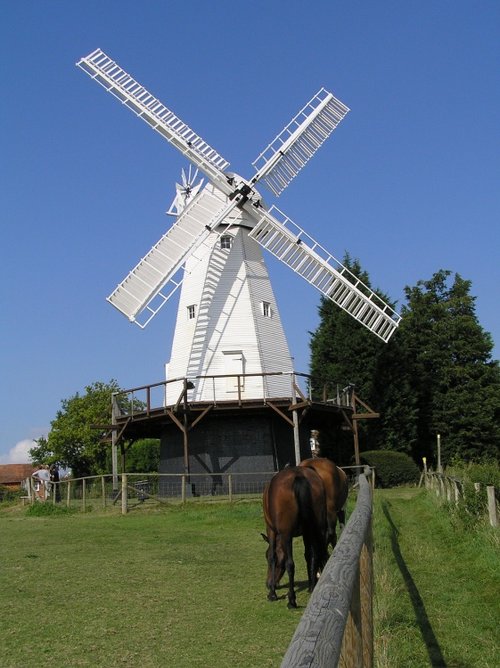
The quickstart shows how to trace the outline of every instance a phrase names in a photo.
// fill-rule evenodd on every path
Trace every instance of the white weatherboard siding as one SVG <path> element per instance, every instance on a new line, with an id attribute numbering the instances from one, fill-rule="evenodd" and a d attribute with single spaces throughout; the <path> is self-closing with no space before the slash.
<path id="1" fill-rule="evenodd" d="M 250 224 L 239 211 L 230 227 L 221 227 L 212 234 L 213 251 L 200 260 L 190 257 L 185 266 L 186 275 L 182 285 L 170 361 L 168 367 L 169 379 L 186 377 L 195 383 L 195 388 L 189 395 L 189 400 L 213 400 L 215 391 L 218 400 L 237 398 L 237 379 L 195 380 L 196 376 L 279 372 L 290 374 L 293 370 L 293 365 L 266 267 L 259 247 L 248 235 Z M 262 377 L 245 378 L 241 398 L 291 396 L 291 380 L 289 375 L 272 377 L 263 381 Z M 167 405 L 176 402 L 183 386 L 180 382 L 167 385 Z M 228 234 L 232 237 L 231 249 L 221 248 L 220 236 Z M 263 311 L 263 302 L 269 305 L 267 316 Z M 194 308 L 195 318 L 189 317 Z"/>

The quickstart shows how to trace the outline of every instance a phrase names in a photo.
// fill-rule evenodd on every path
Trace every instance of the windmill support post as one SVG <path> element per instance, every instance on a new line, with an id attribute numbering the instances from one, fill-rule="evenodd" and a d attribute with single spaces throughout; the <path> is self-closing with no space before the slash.
<path id="1" fill-rule="evenodd" d="M 122 442 L 131 442 L 144 438 L 157 438 L 161 440 L 160 473 L 181 474 L 187 484 L 191 475 L 196 474 L 196 490 L 188 486 L 191 493 L 210 493 L 210 489 L 220 489 L 216 480 L 219 473 L 238 473 L 238 484 L 254 484 L 255 473 L 276 470 L 310 456 L 310 433 L 312 429 L 331 431 L 339 428 L 345 420 L 352 426 L 352 406 L 350 397 L 343 395 L 325 400 L 304 396 L 299 387 L 290 387 L 290 397 L 265 397 L 250 399 L 240 398 L 227 399 L 225 377 L 217 376 L 220 395 L 215 394 L 210 401 L 196 401 L 189 398 L 188 392 L 176 393 L 172 405 L 165 405 L 163 385 L 185 382 L 180 379 L 125 390 L 116 399 L 118 404 L 129 408 L 116 415 L 115 424 L 107 426 L 116 430 L 116 443 L 119 448 Z M 195 377 L 192 382 L 211 382 L 211 377 Z M 144 403 L 142 395 L 151 399 L 142 411 L 136 405 Z M 137 399 L 133 408 L 128 398 L 132 395 Z M 154 402 L 151 391 L 156 388 Z M 191 389 L 187 380 L 186 390 Z"/>
<path id="2" fill-rule="evenodd" d="M 292 413 L 294 441 L 295 463 L 297 466 L 301 460 L 300 446 L 299 423 L 299 419 L 297 411 L 293 409 Z M 293 374 L 291 379 L 292 381 L 292 403 L 296 404 L 297 400 L 297 396 L 295 379 L 295 375 Z"/>
<path id="3" fill-rule="evenodd" d="M 119 413 L 119 407 L 117 399 L 117 393 L 112 393 L 112 408 L 111 415 L 112 429 L 111 433 L 112 463 L 112 471 L 113 491 L 114 495 L 118 490 L 118 468 L 117 445 L 117 436 L 118 434 L 116 426 Z"/>

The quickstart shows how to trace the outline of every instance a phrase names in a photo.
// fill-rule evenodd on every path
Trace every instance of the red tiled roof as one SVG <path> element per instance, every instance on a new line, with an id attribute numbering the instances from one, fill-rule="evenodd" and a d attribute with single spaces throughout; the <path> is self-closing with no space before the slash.
<path id="1" fill-rule="evenodd" d="M 19 483 L 31 475 L 35 469 L 32 464 L 7 464 L 3 465 L 0 465 L 0 484 Z"/>

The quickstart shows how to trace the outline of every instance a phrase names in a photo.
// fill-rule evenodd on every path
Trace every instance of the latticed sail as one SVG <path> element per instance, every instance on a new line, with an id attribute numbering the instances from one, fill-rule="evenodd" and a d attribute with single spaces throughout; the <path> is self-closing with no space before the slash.
<path id="1" fill-rule="evenodd" d="M 208 176 L 212 185 L 200 192 L 182 212 L 174 225 L 147 254 L 109 296 L 108 301 L 139 326 L 145 326 L 183 281 L 179 274 L 185 262 L 193 256 L 198 259 L 210 252 L 209 236 L 231 213 L 234 221 L 236 210 L 244 210 L 249 217 L 242 225 L 249 228 L 255 225 L 248 237 L 265 248 L 384 341 L 388 341 L 401 319 L 392 308 L 287 217 L 274 207 L 268 212 L 260 203 L 260 197 L 253 187 L 262 180 L 277 197 L 305 165 L 349 111 L 348 107 L 323 88 L 310 100 L 253 163 L 256 173 L 249 182 L 238 176 L 225 173 L 229 163 L 171 111 L 128 74 L 101 50 L 97 49 L 79 61 L 77 65 L 174 146 Z"/>
<path id="2" fill-rule="evenodd" d="M 170 142 L 184 154 L 210 177 L 220 179 L 224 170 L 228 167 L 229 163 L 171 111 L 121 68 L 99 48 L 76 63 L 79 67 L 118 99 L 139 117 Z"/>
<path id="3" fill-rule="evenodd" d="M 270 212 L 262 211 L 261 219 L 250 234 L 252 238 L 319 290 L 322 294 L 330 299 L 385 342 L 391 337 L 398 325 L 400 316 L 374 292 L 365 285 L 334 257 L 323 248 L 277 208 L 273 206 Z"/>
<path id="4" fill-rule="evenodd" d="M 225 197 L 215 195 L 205 188 L 180 215 L 177 221 L 107 298 L 109 302 L 139 326 L 144 327 L 170 297 L 180 284 L 183 278 L 176 278 L 177 273 L 185 261 L 187 256 L 192 254 L 203 245 L 210 232 L 210 227 L 227 209 Z M 147 311 L 145 321 L 136 321 L 137 317 L 143 310 Z"/>
<path id="5" fill-rule="evenodd" d="M 278 196 L 305 165 L 348 112 L 349 108 L 327 91 L 323 87 L 301 110 L 274 140 L 266 148 L 252 164 L 258 170 L 254 178 L 254 182 L 262 179 L 274 194 Z"/>

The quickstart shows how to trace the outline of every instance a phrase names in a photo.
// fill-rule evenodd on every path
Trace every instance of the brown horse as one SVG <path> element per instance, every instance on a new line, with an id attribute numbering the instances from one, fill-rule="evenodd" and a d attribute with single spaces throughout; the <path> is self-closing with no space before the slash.
<path id="1" fill-rule="evenodd" d="M 327 518 L 328 526 L 327 541 L 334 549 L 336 542 L 336 525 L 338 519 L 341 526 L 345 525 L 345 514 L 344 507 L 347 499 L 348 491 L 348 486 L 347 477 L 344 471 L 337 466 L 334 462 L 326 458 L 319 457 L 303 460 L 300 464 L 301 467 L 315 470 L 320 477 L 325 488 L 327 509 Z"/>
<path id="2" fill-rule="evenodd" d="M 276 587 L 286 570 L 289 578 L 288 601 L 288 608 L 297 607 L 294 585 L 295 566 L 293 559 L 293 538 L 302 535 L 308 574 L 309 592 L 313 589 L 317 580 L 317 572 L 322 569 L 328 557 L 326 539 L 327 531 L 325 490 L 321 479 L 314 470 L 304 467 L 288 467 L 275 474 L 264 491 L 263 506 L 267 535 L 262 534 L 268 545 L 266 555 L 268 566 L 267 581 L 268 599 L 272 601 L 277 600 Z"/>

